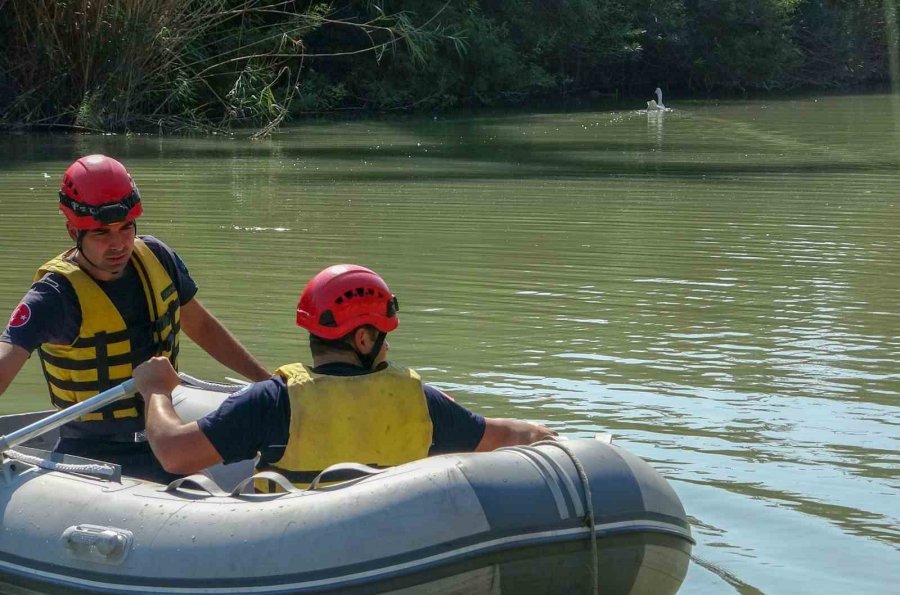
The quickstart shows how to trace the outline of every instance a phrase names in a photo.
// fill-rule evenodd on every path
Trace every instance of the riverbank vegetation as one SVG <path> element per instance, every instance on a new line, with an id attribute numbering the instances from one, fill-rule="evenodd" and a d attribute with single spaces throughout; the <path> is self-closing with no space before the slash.
<path id="1" fill-rule="evenodd" d="M 684 95 L 847 87 L 888 82 L 897 69 L 897 16 L 894 0 L 411 0 L 309 2 L 268 0 L 0 0 L 0 123 L 9 126 L 69 126 L 100 130 L 184 129 L 241 125 L 269 130 L 289 118 L 334 111 L 437 111 L 465 107 L 521 105 L 534 100 L 553 101 L 606 95 L 645 96 L 657 85 Z"/>

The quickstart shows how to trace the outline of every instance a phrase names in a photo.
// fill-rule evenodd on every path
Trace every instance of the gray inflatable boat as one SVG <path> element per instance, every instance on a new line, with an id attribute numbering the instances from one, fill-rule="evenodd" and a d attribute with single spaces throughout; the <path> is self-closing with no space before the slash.
<path id="1" fill-rule="evenodd" d="M 270 494 L 247 494 L 252 461 L 213 469 L 165 486 L 108 473 L 109 465 L 45 452 L 55 436 L 46 435 L 3 456 L 0 484 L 0 591 L 22 588 L 44 592 L 234 594 L 339 593 L 619 593 L 663 595 L 677 591 L 686 573 L 693 541 L 685 512 L 674 490 L 652 467 L 631 453 L 604 440 L 579 439 L 475 454 L 441 455 L 377 472 L 350 463 L 333 467 L 309 490 Z M 225 394 L 187 387 L 174 397 L 180 416 L 191 420 L 216 407 Z M 50 412 L 0 417 L 0 432 L 4 435 Z M 352 472 L 361 477 L 328 486 L 328 474 Z"/>

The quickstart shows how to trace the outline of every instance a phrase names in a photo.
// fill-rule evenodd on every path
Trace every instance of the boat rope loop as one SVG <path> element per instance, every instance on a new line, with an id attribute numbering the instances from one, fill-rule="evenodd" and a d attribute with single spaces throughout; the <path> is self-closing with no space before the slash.
<path id="1" fill-rule="evenodd" d="M 599 588 L 598 549 L 593 501 L 588 474 L 581 461 L 569 446 L 560 441 L 550 440 L 545 440 L 533 444 L 530 446 L 552 446 L 560 449 L 566 453 L 573 463 L 577 471 L 583 487 L 585 499 L 585 508 L 586 512 L 584 521 L 590 532 L 590 536 L 592 563 L 591 562 L 593 593 L 599 594 Z"/>
<path id="2" fill-rule="evenodd" d="M 33 465 L 40 468 L 48 470 L 97 476 L 107 478 L 115 477 L 116 471 L 115 466 L 103 464 L 77 464 L 57 462 L 41 457 L 29 455 L 13 450 L 8 450 L 3 453 L 7 458 Z"/>

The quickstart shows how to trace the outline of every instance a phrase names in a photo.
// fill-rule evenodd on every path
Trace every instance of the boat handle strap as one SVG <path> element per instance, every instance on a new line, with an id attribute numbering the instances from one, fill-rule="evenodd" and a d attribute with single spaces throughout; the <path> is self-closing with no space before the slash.
<path id="1" fill-rule="evenodd" d="M 169 483 L 162 491 L 171 492 L 177 491 L 184 483 L 191 483 L 215 497 L 226 497 L 232 494 L 221 489 L 217 483 L 202 473 L 199 473 L 179 478 Z"/>
<path id="2" fill-rule="evenodd" d="M 307 489 L 311 491 L 317 490 L 322 482 L 326 481 L 325 476 L 332 473 L 346 472 L 358 473 L 361 477 L 348 480 L 352 481 L 381 473 L 387 469 L 378 468 L 358 463 L 337 463 L 326 468 L 314 478 Z"/>
<path id="3" fill-rule="evenodd" d="M 271 471 L 261 471 L 243 480 L 229 492 L 222 489 L 214 480 L 203 474 L 199 473 L 179 478 L 169 483 L 162 491 L 171 492 L 176 491 L 186 483 L 192 484 L 215 497 L 235 497 L 243 494 L 243 490 L 257 479 L 270 481 L 276 484 L 287 493 L 296 493 L 301 491 L 282 475 Z M 361 476 L 347 481 L 353 481 L 381 473 L 385 470 L 358 463 L 339 463 L 328 467 L 316 476 L 307 489 L 316 490 L 320 488 L 320 484 L 327 481 L 326 476 L 332 473 L 344 473 L 351 472 Z"/>
<path id="4" fill-rule="evenodd" d="M 285 493 L 298 492 L 302 491 L 297 488 L 286 478 L 282 475 L 278 473 L 270 471 L 261 471 L 241 481 L 231 492 L 230 496 L 237 496 L 242 494 L 244 489 L 249 485 L 253 484 L 255 480 L 259 479 L 273 482 L 281 488 Z"/>
<path id="5" fill-rule="evenodd" d="M 171 492 L 176 491 L 186 483 L 192 484 L 215 497 L 234 497 L 245 495 L 243 490 L 257 479 L 272 481 L 286 492 L 292 492 L 296 493 L 301 491 L 290 483 L 285 477 L 277 473 L 266 471 L 255 474 L 243 480 L 230 491 L 223 490 L 214 480 L 202 473 L 195 474 L 179 478 L 169 483 L 162 491 Z"/>

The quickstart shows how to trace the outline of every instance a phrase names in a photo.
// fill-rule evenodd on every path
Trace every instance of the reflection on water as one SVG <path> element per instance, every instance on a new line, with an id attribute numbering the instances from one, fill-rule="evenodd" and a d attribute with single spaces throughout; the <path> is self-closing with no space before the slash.
<path id="1" fill-rule="evenodd" d="M 229 138 L 17 137 L 4 144 L 0 186 L 0 307 L 12 310 L 37 266 L 66 245 L 61 217 L 53 215 L 56 182 L 75 154 L 105 151 L 120 157 L 133 171 L 147 206 L 139 231 L 158 235 L 180 251 L 201 287 L 200 297 L 269 366 L 308 357 L 304 341 L 291 322 L 301 285 L 331 262 L 359 262 L 380 271 L 400 298 L 402 326 L 391 339 L 392 355 L 482 413 L 543 420 L 571 437 L 611 430 L 619 442 L 652 462 L 669 477 L 695 522 L 697 564 L 690 569 L 683 593 L 774 592 L 889 593 L 900 579 L 898 519 L 900 355 L 899 129 L 897 122 L 885 122 L 884 96 L 676 106 L 670 113 L 581 113 L 307 125 L 258 143 Z M 31 362 L 1 401 L 5 411 L 42 407 L 47 402 L 36 362 Z M 221 377 L 223 370 L 189 347 L 182 366 L 200 376 Z"/>

